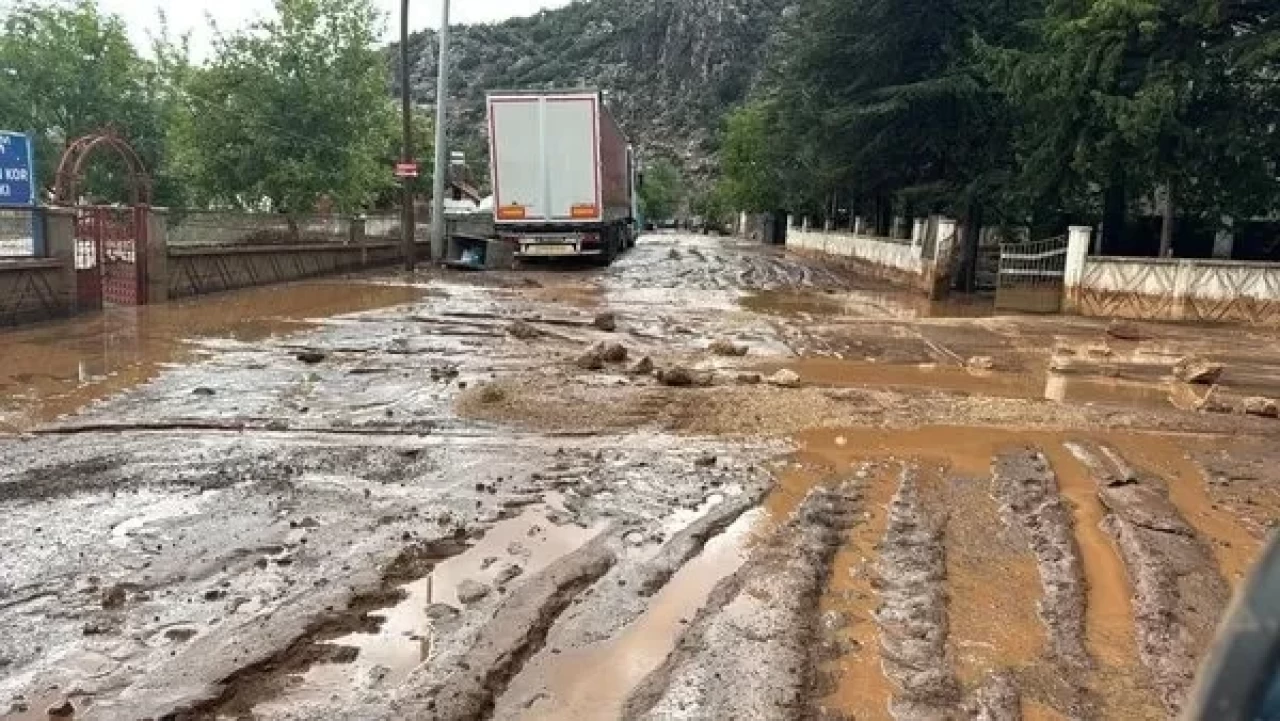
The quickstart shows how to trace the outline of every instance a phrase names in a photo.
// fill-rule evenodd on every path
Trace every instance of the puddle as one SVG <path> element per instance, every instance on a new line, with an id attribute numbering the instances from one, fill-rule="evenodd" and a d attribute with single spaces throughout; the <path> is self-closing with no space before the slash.
<path id="1" fill-rule="evenodd" d="M 527 721 L 542 719 L 558 721 L 562 719 L 612 721 L 620 717 L 623 705 L 632 690 L 664 661 L 674 648 L 677 640 L 701 608 L 716 585 L 741 567 L 747 556 L 754 530 L 766 513 L 760 509 L 755 509 L 742 515 L 723 533 L 711 539 L 701 553 L 681 568 L 650 602 L 644 614 L 613 638 L 595 645 L 567 651 L 526 687 L 535 700 L 519 717 Z"/>
<path id="2" fill-rule="evenodd" d="M 1042 663 L 1046 635 L 1035 609 L 1042 592 L 1033 557 L 1011 560 L 995 550 L 991 535 L 1003 527 L 988 486 L 992 458 L 1004 448 L 1032 446 L 1045 452 L 1057 476 L 1061 492 L 1070 502 L 1087 585 L 1086 645 L 1100 667 L 1086 677 L 1089 685 L 1100 697 L 1105 717 L 1162 718 L 1154 694 L 1142 684 L 1143 673 L 1137 657 L 1128 579 L 1118 554 L 1098 524 L 1104 512 L 1089 474 L 1062 444 L 1068 440 L 1093 439 L 1092 434 L 939 426 L 902 430 L 866 429 L 821 429 L 799 435 L 798 465 L 783 474 L 782 487 L 799 482 L 786 495 L 800 498 L 812 484 L 834 472 L 854 472 L 861 464 L 872 462 L 896 469 L 900 461 L 921 463 L 923 487 L 934 503 L 945 502 L 963 518 L 963 526 L 948 525 L 948 582 L 952 648 L 956 649 L 957 671 L 966 683 L 977 679 L 983 669 L 1004 665 L 1026 668 Z M 873 529 L 884 524 L 884 508 L 896 485 L 896 473 L 875 473 L 868 479 L 866 507 L 873 515 L 857 528 L 837 558 L 832 586 L 824 601 L 823 609 L 842 608 L 854 621 L 849 636 L 859 641 L 868 658 L 852 654 L 840 660 L 836 692 L 827 698 L 827 705 L 860 718 L 886 718 L 878 644 L 872 623 L 858 623 L 877 602 L 857 577 L 847 578 L 848 569 L 875 562 L 874 546 L 881 538 Z M 1173 441 L 1112 433 L 1105 439 L 1127 452 L 1126 440 L 1172 445 Z M 949 479 L 968 477 L 984 482 L 958 487 Z M 1027 697 L 1027 703 L 1046 700 Z"/>
<path id="3" fill-rule="evenodd" d="M 867 317 L 881 319 L 960 318 L 988 317 L 994 314 L 994 300 L 978 297 L 958 297 L 942 301 L 930 301 L 916 292 L 905 290 L 885 290 L 881 291 L 849 291 L 831 294 L 791 291 L 761 291 L 744 297 L 740 302 L 742 307 L 756 312 L 784 316 L 830 316 Z"/>
<path id="4" fill-rule="evenodd" d="M 512 563 L 518 564 L 523 571 L 511 581 L 516 583 L 545 569 L 558 559 L 580 548 L 603 530 L 603 526 L 585 529 L 574 525 L 556 526 L 547 519 L 545 507 L 533 507 L 518 517 L 495 524 L 478 543 L 462 553 L 438 562 L 429 575 L 399 587 L 403 598 L 390 607 L 368 612 L 378 626 L 321 642 L 324 653 L 319 654 L 320 660 L 289 680 L 285 691 L 251 707 L 255 709 L 286 711 L 300 701 L 324 701 L 375 686 L 391 688 L 403 682 L 411 672 L 429 658 L 434 634 L 429 608 L 436 603 L 463 609 L 458 597 L 458 585 L 468 578 L 494 588 L 498 575 Z"/>
<path id="5" fill-rule="evenodd" d="M 25 328 L 0 330 L 0 432 L 21 431 L 77 410 L 89 403 L 146 382 L 167 364 L 188 361 L 199 351 L 188 341 L 204 338 L 230 338 L 244 343 L 315 327 L 316 319 L 413 302 L 428 294 L 424 288 L 353 280 L 317 280 L 248 289 L 135 308 L 113 307 L 102 312 Z"/>
<path id="6" fill-rule="evenodd" d="M 879 468 L 863 468 L 856 471 L 863 479 L 862 519 L 851 530 L 847 541 L 837 553 L 833 561 L 830 581 L 820 603 L 820 612 L 836 611 L 845 615 L 848 624 L 839 634 L 849 645 L 849 651 L 837 659 L 824 663 L 820 670 L 834 677 L 835 689 L 823 699 L 822 706 L 841 711 L 857 719 L 890 719 L 888 707 L 892 694 L 891 686 L 881 667 L 878 630 L 873 614 L 879 604 L 879 595 L 874 586 L 876 550 L 884 535 L 888 516 L 887 507 L 894 494 L 897 481 L 896 469 L 886 466 Z"/>

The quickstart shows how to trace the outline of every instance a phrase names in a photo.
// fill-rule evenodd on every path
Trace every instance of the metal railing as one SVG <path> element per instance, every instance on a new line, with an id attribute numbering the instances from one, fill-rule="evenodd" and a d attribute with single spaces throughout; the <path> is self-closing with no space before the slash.
<path id="1" fill-rule="evenodd" d="M 996 308 L 1000 309 L 1044 313 L 1057 313 L 1061 309 L 1068 245 L 1068 237 L 1064 235 L 1048 239 L 1021 243 L 1001 244 L 997 280 Z"/>

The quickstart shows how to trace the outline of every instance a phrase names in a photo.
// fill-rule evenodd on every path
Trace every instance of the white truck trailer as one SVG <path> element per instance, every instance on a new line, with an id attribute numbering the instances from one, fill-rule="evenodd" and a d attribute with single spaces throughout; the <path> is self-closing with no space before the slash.
<path id="1" fill-rule="evenodd" d="M 513 244 L 518 257 L 586 256 L 606 265 L 634 243 L 636 177 L 633 152 L 598 91 L 542 91 L 538 92 L 495 92 L 488 95 L 488 114 L 495 225 L 499 238 Z"/>

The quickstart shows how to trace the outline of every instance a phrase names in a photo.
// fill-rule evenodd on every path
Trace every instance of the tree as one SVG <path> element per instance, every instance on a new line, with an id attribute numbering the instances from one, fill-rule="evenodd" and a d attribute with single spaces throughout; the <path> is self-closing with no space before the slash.
<path id="1" fill-rule="evenodd" d="M 682 182 L 679 171 L 671 161 L 661 159 L 652 164 L 645 172 L 639 194 L 643 211 L 646 218 L 656 221 L 673 218 L 678 211 L 683 194 Z"/>
<path id="2" fill-rule="evenodd" d="M 187 88 L 189 111 L 181 131 L 186 173 L 209 201 L 249 206 L 267 198 L 275 209 L 294 214 L 311 211 L 324 196 L 342 210 L 356 210 L 369 204 L 393 181 L 385 156 L 395 124 L 377 44 L 381 19 L 368 0 L 275 0 L 276 16 L 217 40 L 213 61 L 193 73 Z"/>
<path id="3" fill-rule="evenodd" d="M 70 4 L 20 3 L 5 17 L 0 42 L 0 127 L 8 130 L 35 131 L 40 180 L 51 187 L 57 162 L 66 144 L 87 133 L 111 129 L 131 143 L 153 174 L 165 161 L 163 120 L 156 104 L 155 67 L 141 58 L 130 43 L 123 23 L 117 16 L 101 14 L 93 0 L 83 0 Z M 110 200 L 128 200 L 123 167 L 107 154 L 102 162 L 94 162 L 80 192 Z M 172 202 L 174 187 L 163 184 L 157 190 L 157 202 Z"/>
<path id="4" fill-rule="evenodd" d="M 775 107 L 768 102 L 758 101 L 734 112 L 729 116 L 720 152 L 721 192 L 725 201 L 738 209 L 750 212 L 768 212 L 782 207 L 786 184 L 786 161 L 778 151 L 780 146 L 771 131 L 776 115 Z"/>

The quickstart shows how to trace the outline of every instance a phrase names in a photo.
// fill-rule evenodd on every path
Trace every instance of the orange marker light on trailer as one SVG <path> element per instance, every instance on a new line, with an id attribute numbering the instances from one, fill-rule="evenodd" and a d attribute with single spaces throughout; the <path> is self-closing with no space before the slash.
<path id="1" fill-rule="evenodd" d="M 499 208 L 497 217 L 501 220 L 518 220 L 526 218 L 526 211 L 523 206 L 513 205 Z"/>
<path id="2" fill-rule="evenodd" d="M 594 204 L 576 204 L 571 207 L 571 218 L 595 218 L 598 214 L 598 207 Z"/>

